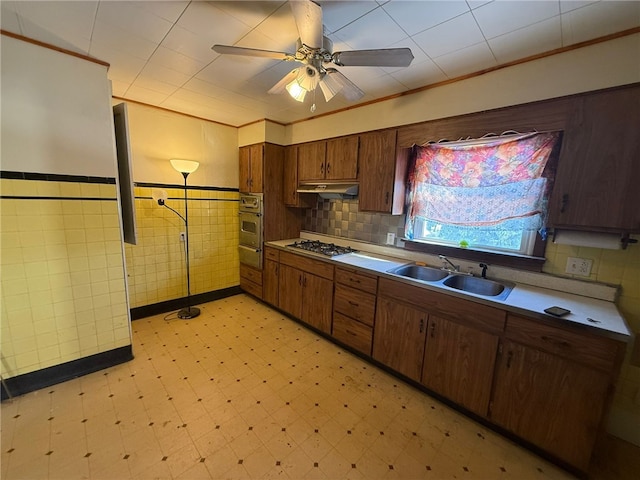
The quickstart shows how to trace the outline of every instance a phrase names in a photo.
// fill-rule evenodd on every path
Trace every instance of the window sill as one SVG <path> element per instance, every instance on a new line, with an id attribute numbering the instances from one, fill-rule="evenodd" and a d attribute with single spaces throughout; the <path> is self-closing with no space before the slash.
<path id="1" fill-rule="evenodd" d="M 444 255 L 460 259 L 487 263 L 493 265 L 498 265 L 511 268 L 536 272 L 541 272 L 546 259 L 542 257 L 503 254 L 457 247 L 438 245 L 412 240 L 403 239 L 405 243 L 404 248 L 407 250 L 436 255 Z"/>

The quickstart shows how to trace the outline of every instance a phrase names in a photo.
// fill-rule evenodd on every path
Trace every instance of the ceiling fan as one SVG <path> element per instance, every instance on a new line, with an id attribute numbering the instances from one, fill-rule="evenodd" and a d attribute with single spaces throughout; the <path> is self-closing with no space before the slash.
<path id="1" fill-rule="evenodd" d="M 260 57 L 302 63 L 300 67 L 293 69 L 267 92 L 271 94 L 281 94 L 286 90 L 296 101 L 303 102 L 306 94 L 319 86 L 327 102 L 341 92 L 348 101 L 356 101 L 364 96 L 364 92 L 339 71 L 329 65 L 344 66 L 358 66 L 403 67 L 409 66 L 414 57 L 410 48 L 402 48 L 359 50 L 332 52 L 332 41 L 324 35 L 324 30 L 321 6 L 310 0 L 289 0 L 299 34 L 295 53 L 290 53 L 216 44 L 211 48 L 217 53 Z M 315 111 L 315 103 L 311 106 L 311 112 Z"/>

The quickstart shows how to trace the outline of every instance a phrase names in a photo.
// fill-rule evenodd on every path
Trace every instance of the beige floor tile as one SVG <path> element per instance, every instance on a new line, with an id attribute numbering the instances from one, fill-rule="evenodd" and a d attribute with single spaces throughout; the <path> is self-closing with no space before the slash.
<path id="1" fill-rule="evenodd" d="M 166 320 L 160 315 L 132 322 L 135 360 L 2 403 L 2 480 L 75 478 L 148 480 L 154 478 L 188 480 L 229 479 L 435 479 L 566 480 L 573 476 L 458 413 L 420 391 L 320 337 L 247 296 L 241 295 L 203 305 L 201 316 L 193 320 Z M 599 465 L 603 480 L 626 480 L 622 470 Z"/>

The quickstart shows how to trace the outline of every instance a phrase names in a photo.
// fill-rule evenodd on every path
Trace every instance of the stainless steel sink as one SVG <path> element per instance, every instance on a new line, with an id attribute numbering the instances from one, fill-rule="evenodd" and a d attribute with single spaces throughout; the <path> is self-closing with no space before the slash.
<path id="1" fill-rule="evenodd" d="M 483 278 L 464 275 L 452 275 L 442 282 L 443 285 L 448 287 L 473 294 L 491 297 L 507 296 L 513 288 L 513 284 L 498 282 Z"/>
<path id="2" fill-rule="evenodd" d="M 428 282 L 436 282 L 448 276 L 448 272 L 435 268 L 419 265 L 412 264 L 401 266 L 388 271 L 390 273 L 423 281 Z"/>

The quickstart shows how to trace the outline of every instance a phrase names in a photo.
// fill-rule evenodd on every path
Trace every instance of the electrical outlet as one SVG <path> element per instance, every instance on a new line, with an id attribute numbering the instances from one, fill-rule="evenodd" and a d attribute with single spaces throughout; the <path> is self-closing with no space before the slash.
<path id="1" fill-rule="evenodd" d="M 590 276 L 593 261 L 590 259 L 586 259 L 574 257 L 568 257 L 565 272 L 570 274 L 584 276 Z"/>
<path id="2" fill-rule="evenodd" d="M 387 233 L 386 244 L 390 245 L 394 245 L 395 243 L 395 234 L 393 233 Z"/>
<path id="3" fill-rule="evenodd" d="M 181 232 L 180 231 L 179 236 L 181 242 L 185 242 L 186 240 L 186 232 Z"/>

